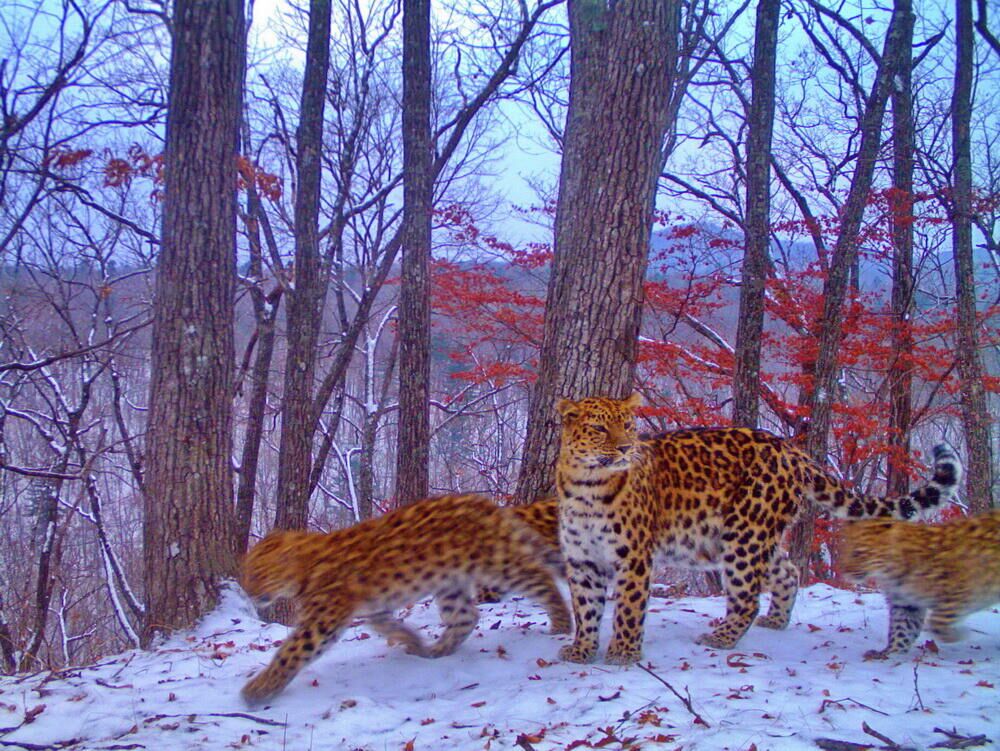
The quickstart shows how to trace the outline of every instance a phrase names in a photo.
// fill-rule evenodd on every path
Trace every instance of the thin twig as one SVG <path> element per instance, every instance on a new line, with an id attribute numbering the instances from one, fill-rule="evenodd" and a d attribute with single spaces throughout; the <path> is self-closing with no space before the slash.
<path id="1" fill-rule="evenodd" d="M 818 747 L 824 751 L 869 751 L 873 748 L 871 744 L 863 744 L 827 738 L 816 738 L 814 741 Z"/>
<path id="2" fill-rule="evenodd" d="M 173 714 L 158 714 L 146 719 L 145 722 L 151 722 L 169 718 L 185 718 L 201 716 L 208 717 L 226 717 L 247 719 L 264 725 L 273 726 L 285 727 L 287 723 L 268 719 L 240 712 L 224 712 L 222 713 L 195 713 Z"/>
<path id="3" fill-rule="evenodd" d="M 918 681 L 918 673 L 919 661 L 915 661 L 913 668 L 913 683 L 914 691 L 917 701 L 917 706 L 921 711 L 926 710 L 919 690 Z"/>
<path id="4" fill-rule="evenodd" d="M 683 696 L 668 682 L 648 667 L 638 663 L 638 667 L 660 682 L 670 690 L 684 705 L 689 712 L 694 718 L 695 723 L 703 725 L 705 728 L 711 727 L 698 712 L 695 711 L 692 705 L 689 692 L 687 696 Z"/>
<path id="5" fill-rule="evenodd" d="M 825 711 L 826 707 L 831 704 L 840 706 L 839 705 L 844 702 L 850 702 L 860 707 L 884 716 L 889 716 L 888 713 L 865 704 L 850 697 L 846 697 L 842 699 L 824 699 L 821 705 L 819 712 L 821 714 Z"/>
<path id="6" fill-rule="evenodd" d="M 862 724 L 862 730 L 867 734 L 881 741 L 886 744 L 885 748 L 902 751 L 917 751 L 909 747 L 903 747 L 891 739 L 875 730 L 864 721 Z"/>
<path id="7" fill-rule="evenodd" d="M 970 748 L 985 745 L 992 742 L 990 738 L 982 734 L 973 736 L 963 736 L 957 732 L 954 727 L 951 731 L 935 727 L 933 731 L 944 735 L 949 739 L 931 745 L 930 748 L 961 749 Z"/>

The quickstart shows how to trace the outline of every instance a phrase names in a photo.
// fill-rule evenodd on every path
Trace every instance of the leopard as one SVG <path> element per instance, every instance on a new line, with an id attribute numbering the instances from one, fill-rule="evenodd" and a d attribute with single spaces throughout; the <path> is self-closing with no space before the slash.
<path id="1" fill-rule="evenodd" d="M 582 664 L 596 660 L 601 622 L 609 588 L 615 596 L 612 634 L 605 657 L 609 664 L 630 665 L 641 659 L 653 561 L 684 568 L 720 571 L 727 612 L 696 642 L 714 649 L 732 649 L 753 623 L 772 629 L 787 628 L 798 589 L 798 570 L 781 546 L 783 533 L 810 501 L 837 517 L 853 518 L 890 517 L 906 519 L 951 500 L 963 470 L 953 450 L 943 443 L 934 449 L 933 477 L 922 487 L 906 495 L 883 497 L 860 493 L 832 475 L 791 442 L 767 431 L 740 427 L 687 428 L 641 437 L 636 433 L 636 411 L 643 399 L 636 393 L 624 399 L 597 397 L 558 400 L 556 407 L 562 425 L 554 479 L 559 499 L 559 535 L 568 579 L 575 629 L 572 642 L 561 647 L 559 658 Z M 767 612 L 758 618 L 760 596 L 766 588 L 772 593 Z"/>
<path id="2" fill-rule="evenodd" d="M 501 513 L 512 515 L 524 523 L 537 533 L 537 545 L 536 554 L 558 579 L 565 580 L 565 569 L 559 542 L 558 527 L 558 498 L 554 495 L 544 495 L 529 503 L 502 507 Z M 501 587 L 482 587 L 479 592 L 478 599 L 480 603 L 495 603 L 501 601 L 508 592 Z"/>
<path id="3" fill-rule="evenodd" d="M 905 653 L 917 638 L 925 622 L 936 639 L 948 643 L 960 640 L 963 634 L 958 625 L 965 616 L 1000 602 L 1000 509 L 993 509 L 984 513 L 950 520 L 938 525 L 910 523 L 882 519 L 852 522 L 845 525 L 839 540 L 839 562 L 842 573 L 849 581 L 862 582 L 871 578 L 883 592 L 889 608 L 888 642 L 884 649 L 867 651 L 863 656 L 869 660 L 885 660 L 894 654 Z"/>
<path id="4" fill-rule="evenodd" d="M 475 593 L 483 586 L 524 593 L 547 611 L 551 633 L 569 633 L 571 626 L 569 610 L 548 567 L 536 553 L 540 545 L 537 533 L 516 515 L 500 508 L 488 497 L 475 494 L 457 494 L 424 499 L 344 529 L 327 533 L 285 530 L 274 531 L 254 546 L 242 561 L 240 583 L 259 608 L 281 599 L 292 599 L 296 614 L 293 632 L 284 640 L 268 665 L 244 685 L 241 695 L 248 704 L 257 706 L 278 694 L 358 617 L 364 618 L 373 630 L 417 656 L 434 658 L 452 654 L 472 632 L 479 621 Z M 434 596 L 444 629 L 435 643 L 428 645 L 396 616 L 397 610 L 426 596 Z"/>

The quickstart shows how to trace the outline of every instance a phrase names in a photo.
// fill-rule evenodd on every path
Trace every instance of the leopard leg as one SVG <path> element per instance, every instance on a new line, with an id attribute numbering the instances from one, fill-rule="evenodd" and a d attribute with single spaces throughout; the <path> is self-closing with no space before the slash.
<path id="1" fill-rule="evenodd" d="M 423 657 L 427 657 L 427 648 L 420 636 L 401 621 L 388 612 L 382 612 L 369 616 L 369 623 L 373 629 L 386 638 L 390 645 L 403 644 L 405 651 L 409 654 Z"/>
<path id="2" fill-rule="evenodd" d="M 731 522 L 726 528 L 739 531 L 725 541 L 725 550 L 723 556 L 723 583 L 726 595 L 726 616 L 710 633 L 700 635 L 696 640 L 699 644 L 720 649 L 730 649 L 737 643 L 754 621 L 759 610 L 760 593 L 766 580 L 771 558 L 770 554 L 761 555 L 753 553 L 750 547 L 755 537 L 754 528 L 741 521 Z"/>
<path id="3" fill-rule="evenodd" d="M 290 636 L 283 641 L 276 654 L 266 668 L 259 673 L 244 686 L 241 693 L 245 701 L 251 705 L 257 705 L 276 695 L 313 659 L 319 654 L 326 645 L 336 640 L 349 622 L 354 609 L 344 604 L 331 602 L 319 601 L 305 604 L 300 611 L 300 622 Z M 344 603 L 355 601 L 345 597 Z"/>
<path id="4" fill-rule="evenodd" d="M 936 638 L 946 643 L 959 641 L 962 637 L 962 631 L 955 626 L 962 616 L 954 607 L 939 606 L 932 609 L 928 617 L 928 626 Z"/>
<path id="5" fill-rule="evenodd" d="M 508 590 L 495 586 L 481 586 L 477 591 L 476 600 L 480 603 L 499 603 L 507 593 Z"/>
<path id="6" fill-rule="evenodd" d="M 640 550 L 638 546 L 631 546 L 619 563 L 616 573 L 615 586 L 616 600 L 613 633 L 606 654 L 607 663 L 622 665 L 632 665 L 641 659 L 644 634 L 644 622 L 649 596 L 652 562 L 652 557 L 649 552 Z"/>
<path id="7" fill-rule="evenodd" d="M 780 630 L 787 628 L 789 622 L 799 586 L 799 572 L 796 566 L 779 550 L 772 561 L 771 571 L 768 583 L 771 596 L 767 614 L 758 618 L 756 624 L 763 627 Z"/>
<path id="8" fill-rule="evenodd" d="M 435 658 L 452 654 L 467 638 L 478 624 L 478 609 L 470 593 L 461 587 L 457 587 L 438 591 L 435 596 L 440 615 L 445 628 L 436 642 L 427 649 L 426 657 Z"/>
<path id="9" fill-rule="evenodd" d="M 542 606 L 546 610 L 550 623 L 550 634 L 565 634 L 570 633 L 572 626 L 570 613 L 549 569 L 544 566 L 525 564 L 517 578 L 510 582 L 510 589 L 523 593 Z"/>
<path id="10" fill-rule="evenodd" d="M 898 652 L 905 652 L 917 638 L 923 625 L 926 609 L 922 606 L 898 604 L 889 599 L 889 625 L 888 644 L 884 650 L 870 650 L 863 655 L 867 659 L 887 659 L 890 654 Z"/>
<path id="11" fill-rule="evenodd" d="M 604 610 L 606 595 L 606 575 L 597 564 L 589 560 L 575 560 L 571 558 L 566 562 L 575 630 L 573 643 L 562 647 L 559 653 L 559 658 L 566 661 L 578 663 L 590 663 L 596 658 L 600 625 Z"/>

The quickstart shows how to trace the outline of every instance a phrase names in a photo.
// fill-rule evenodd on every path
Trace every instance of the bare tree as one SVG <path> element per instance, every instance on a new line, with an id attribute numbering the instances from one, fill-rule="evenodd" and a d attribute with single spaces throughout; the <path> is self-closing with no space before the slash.
<path id="1" fill-rule="evenodd" d="M 961 389 L 962 418 L 968 455 L 966 493 L 970 507 L 977 511 L 984 511 L 993 505 L 991 494 L 992 451 L 990 429 L 990 416 L 987 408 L 978 343 L 976 300 L 972 235 L 972 164 L 971 141 L 972 97 L 974 69 L 974 35 L 971 0 L 956 0 L 955 8 L 956 40 L 955 84 L 951 107 L 953 170 L 951 216 L 958 313 L 958 367 Z"/>
<path id="2" fill-rule="evenodd" d="M 913 216 L 914 211 L 913 184 L 915 139 L 913 118 L 912 45 L 913 25 L 909 24 L 903 28 L 904 37 L 900 41 L 899 66 L 891 96 L 892 110 L 893 188 L 890 203 L 893 248 L 891 306 L 893 321 L 892 345 L 893 355 L 888 374 L 890 411 L 889 422 L 889 442 L 896 450 L 896 457 L 890 457 L 887 468 L 887 491 L 891 494 L 906 494 L 909 490 L 909 475 L 899 459 L 910 454 L 910 436 L 912 421 L 912 397 L 913 377 L 910 362 L 914 344 L 911 329 L 915 287 L 913 265 L 914 241 Z"/>
<path id="3" fill-rule="evenodd" d="M 235 181 L 245 48 L 243 0 L 178 0 L 173 9 L 171 66 L 166 145 L 166 183 L 162 245 L 157 270 L 146 460 L 144 545 L 148 604 L 142 638 L 146 645 L 157 635 L 190 624 L 216 602 L 220 579 L 235 574 L 232 457 L 232 410 L 234 363 L 233 314 L 235 279 Z"/>
<path id="4" fill-rule="evenodd" d="M 310 5 L 307 49 L 295 153 L 297 178 L 294 225 L 295 245 L 294 287 L 290 292 L 287 307 L 288 327 L 288 343 L 285 367 L 285 387 L 278 480 L 278 501 L 275 526 L 280 529 L 305 529 L 307 525 L 310 490 L 309 485 L 313 445 L 313 433 L 302 429 L 314 420 L 314 402 L 316 350 L 327 286 L 319 250 L 319 210 L 321 185 L 323 124 L 329 61 L 331 5 L 329 0 L 311 0 Z"/>
<path id="5" fill-rule="evenodd" d="M 677 61 L 680 5 L 672 0 L 629 0 L 609 6 L 602 0 L 581 0 L 568 5 L 571 42 L 571 78 L 556 219 L 554 257 L 547 295 L 545 329 L 538 376 L 529 407 L 529 421 L 516 497 L 523 503 L 552 487 L 552 469 L 556 455 L 555 401 L 560 397 L 576 398 L 594 394 L 624 396 L 632 388 L 655 192 L 669 120 L 671 84 Z"/>
<path id="6" fill-rule="evenodd" d="M 839 230 L 824 283 L 823 309 L 818 336 L 818 351 L 813 373 L 813 385 L 808 397 L 810 419 L 807 426 L 805 444 L 808 453 L 824 464 L 827 456 L 827 442 L 836 394 L 837 360 L 843 327 L 843 309 L 858 255 L 858 238 L 880 148 L 884 113 L 896 74 L 908 58 L 909 42 L 912 38 L 913 15 L 910 0 L 896 0 L 881 54 L 877 55 L 878 65 L 874 81 L 865 99 L 859 127 L 860 144 L 848 194 L 839 214 Z M 790 551 L 793 559 L 802 571 L 808 570 L 806 564 L 812 545 L 814 518 L 812 512 L 804 515 L 792 529 Z M 830 12 L 814 4 L 818 13 Z"/>
<path id="7" fill-rule="evenodd" d="M 733 424 L 757 427 L 760 384 L 760 361 L 764 316 L 765 286 L 769 264 L 770 226 L 770 173 L 771 145 L 775 105 L 775 73 L 780 0 L 759 0 L 755 30 L 753 66 L 751 71 L 752 91 L 746 148 L 746 204 L 744 229 L 745 245 L 735 350 L 735 364 L 733 390 Z"/>
<path id="8" fill-rule="evenodd" d="M 399 316 L 399 417 L 396 486 L 396 495 L 400 503 L 410 503 L 427 495 L 429 487 L 430 314 L 431 213 L 433 198 L 433 145 L 431 134 L 430 0 L 403 0 L 403 177 L 402 274 Z"/>

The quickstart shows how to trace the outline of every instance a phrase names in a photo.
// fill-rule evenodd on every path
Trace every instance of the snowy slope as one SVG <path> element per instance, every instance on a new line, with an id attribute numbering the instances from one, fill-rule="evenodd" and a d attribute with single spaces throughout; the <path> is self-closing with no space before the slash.
<path id="1" fill-rule="evenodd" d="M 249 710 L 238 697 L 241 685 L 268 661 L 286 628 L 260 622 L 241 592 L 229 591 L 220 607 L 193 632 L 151 652 L 129 652 L 96 665 L 50 674 L 0 678 L 0 747 L 98 749 L 346 749 L 382 750 L 627 748 L 740 749 L 814 749 L 816 737 L 884 746 L 862 730 L 863 723 L 902 746 L 925 748 L 948 738 L 934 728 L 1000 739 L 1000 614 L 995 608 L 970 617 L 966 641 L 934 647 L 923 637 L 909 655 L 884 663 L 863 661 L 863 651 L 885 645 L 886 611 L 880 594 L 860 595 L 817 584 L 802 593 L 787 632 L 753 628 L 733 653 L 696 646 L 694 638 L 725 610 L 722 598 L 653 599 L 647 623 L 644 664 L 652 670 L 556 662 L 557 649 L 568 637 L 546 635 L 545 616 L 530 603 L 518 600 L 482 607 L 480 627 L 454 656 L 431 661 L 409 656 L 360 626 L 350 630 L 267 707 Z M 424 601 L 414 607 L 408 621 L 430 632 L 437 628 L 435 608 Z M 690 708 L 661 681 L 689 700 Z"/>

